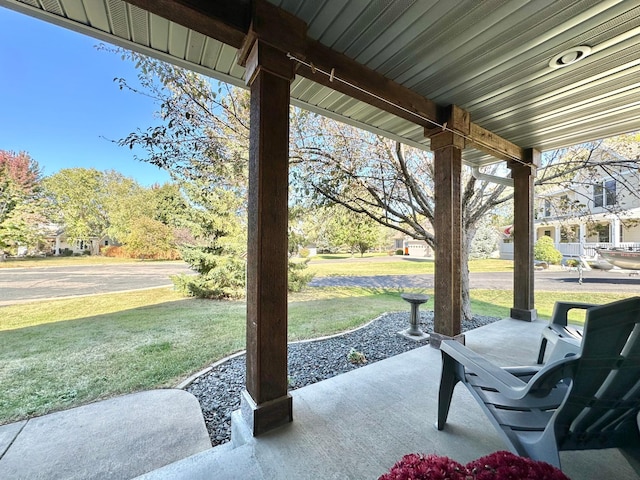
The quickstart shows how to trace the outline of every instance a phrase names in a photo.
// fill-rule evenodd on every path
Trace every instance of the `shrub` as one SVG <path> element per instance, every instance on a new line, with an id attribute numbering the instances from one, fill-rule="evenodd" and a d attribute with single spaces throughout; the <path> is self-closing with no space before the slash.
<path id="1" fill-rule="evenodd" d="M 199 298 L 218 299 L 237 299 L 245 296 L 245 283 L 246 267 L 245 260 L 239 255 L 218 255 L 195 248 L 184 247 L 182 251 L 183 256 L 192 267 L 199 271 L 199 275 L 178 275 L 170 277 L 176 289 L 185 295 Z"/>
<path id="2" fill-rule="evenodd" d="M 404 253 L 403 249 L 397 249 L 395 252 L 396 255 L 403 255 Z"/>
<path id="3" fill-rule="evenodd" d="M 101 247 L 100 252 L 103 256 L 113 258 L 131 258 L 125 247 L 118 245 L 110 245 L 107 247 Z"/>
<path id="4" fill-rule="evenodd" d="M 315 274 L 304 271 L 308 268 L 309 258 L 303 262 L 297 262 L 289 261 L 288 266 L 288 291 L 293 292 L 297 292 L 302 291 L 313 278 Z"/>
<path id="5" fill-rule="evenodd" d="M 476 259 L 483 259 L 490 258 L 493 253 L 498 249 L 499 235 L 495 228 L 486 220 L 481 220 L 470 245 L 469 258 Z"/>
<path id="6" fill-rule="evenodd" d="M 303 258 L 305 258 L 309 257 L 310 251 L 308 248 L 303 248 L 299 250 L 299 256 Z"/>
<path id="7" fill-rule="evenodd" d="M 534 258 L 535 260 L 547 262 L 551 264 L 559 264 L 562 259 L 562 254 L 555 248 L 553 240 L 549 236 L 544 236 L 537 240 L 534 246 Z"/>

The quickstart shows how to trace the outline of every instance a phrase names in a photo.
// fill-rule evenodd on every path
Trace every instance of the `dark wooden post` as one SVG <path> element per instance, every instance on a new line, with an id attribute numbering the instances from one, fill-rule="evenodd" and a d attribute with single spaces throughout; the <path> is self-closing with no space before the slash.
<path id="1" fill-rule="evenodd" d="M 512 172 L 512 177 L 514 181 L 514 224 L 513 228 L 514 246 L 514 305 L 510 312 L 511 318 L 529 321 L 534 321 L 537 317 L 537 313 L 534 307 L 534 262 L 533 253 L 534 233 L 533 229 L 534 221 L 534 181 L 537 168 L 540 164 L 540 151 L 533 149 L 524 150 L 523 162 L 510 161 L 508 165 Z"/>
<path id="2" fill-rule="evenodd" d="M 438 349 L 442 338 L 460 337 L 461 329 L 461 250 L 462 246 L 461 235 L 462 223 L 461 200 L 461 184 L 462 150 L 465 144 L 464 138 L 451 131 L 439 129 L 435 134 L 433 130 L 426 130 L 425 134 L 431 137 L 431 148 L 434 152 L 435 180 L 435 196 L 434 229 L 436 247 L 435 254 L 434 303 L 434 334 L 431 335 L 430 344 Z M 448 128 L 466 135 L 469 131 L 470 122 L 468 112 L 452 105 L 446 120 Z"/>
<path id="3" fill-rule="evenodd" d="M 247 280 L 247 335 L 246 388 L 241 397 L 241 413 L 255 436 L 292 420 L 292 398 L 287 392 L 287 274 L 288 181 L 289 115 L 290 83 L 294 75 L 293 64 L 283 53 L 257 39 L 250 47 L 246 62 L 248 83 L 251 90 L 250 121 Z"/>

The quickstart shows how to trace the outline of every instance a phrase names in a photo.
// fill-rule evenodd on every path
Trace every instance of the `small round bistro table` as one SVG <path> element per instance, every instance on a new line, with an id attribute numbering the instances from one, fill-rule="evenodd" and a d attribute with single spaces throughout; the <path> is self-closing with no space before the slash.
<path id="1" fill-rule="evenodd" d="M 402 293 L 401 298 L 406 301 L 411 305 L 410 322 L 410 328 L 405 332 L 409 335 L 417 336 L 421 336 L 425 335 L 419 327 L 419 306 L 424 303 L 428 301 L 429 297 L 423 294 L 406 293 Z"/>

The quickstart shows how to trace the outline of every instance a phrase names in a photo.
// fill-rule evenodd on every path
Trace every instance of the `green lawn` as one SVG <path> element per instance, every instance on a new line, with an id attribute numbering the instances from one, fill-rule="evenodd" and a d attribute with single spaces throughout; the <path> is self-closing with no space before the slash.
<path id="1" fill-rule="evenodd" d="M 241 302 L 223 302 L 181 298 L 169 288 L 134 292 L 0 307 L 0 381 L 3 391 L 0 397 L 0 424 L 118 394 L 162 386 L 171 386 L 216 360 L 245 347 L 245 304 Z M 385 291 L 318 289 L 291 298 L 290 307 L 289 331 L 291 340 L 327 335 L 355 327 L 386 311 L 404 308 L 398 295 Z"/>
<path id="2" fill-rule="evenodd" d="M 331 259 L 314 257 L 309 262 L 309 270 L 319 277 L 336 276 L 353 276 L 396 275 L 429 274 L 434 272 L 434 259 L 396 256 L 377 256 L 362 259 L 358 257 L 332 258 Z M 508 260 L 492 259 L 484 260 L 470 260 L 469 267 L 471 272 L 513 272 L 513 262 Z"/>
<path id="3" fill-rule="evenodd" d="M 17 305 L 0 308 L 0 382 L 3 386 L 3 394 L 0 398 L 0 424 L 116 395 L 155 387 L 172 386 L 207 365 L 245 347 L 245 304 L 241 302 L 221 302 L 182 298 L 169 288 Z M 289 339 L 294 340 L 318 337 L 354 328 L 385 312 L 408 309 L 396 290 L 357 288 L 317 288 L 289 296 Z M 433 260 L 371 255 L 363 259 L 346 256 L 314 257 L 309 266 L 318 276 L 433 273 Z M 507 316 L 512 302 L 512 292 L 492 290 L 472 290 L 472 306 L 474 313 L 500 317 Z M 2 262 L 0 266 L 86 265 L 123 262 L 121 258 L 77 257 L 36 259 Z M 550 316 L 555 301 L 561 299 L 602 303 L 624 297 L 621 295 L 574 295 L 545 293 L 536 295 L 536 305 L 541 316 Z M 497 260 L 471 261 L 470 271 L 511 271 L 513 262 Z M 433 308 L 432 299 L 423 308 Z"/>
<path id="4" fill-rule="evenodd" d="M 83 255 L 81 256 L 57 257 L 37 257 L 11 258 L 4 261 L 0 261 L 0 268 L 27 268 L 38 267 L 61 266 L 96 265 L 142 262 L 139 259 L 117 258 L 99 256 Z"/>
<path id="5" fill-rule="evenodd" d="M 161 289 L 0 307 L 0 381 L 3 391 L 0 397 L 0 424 L 61 409 L 120 394 L 163 386 L 173 386 L 194 372 L 229 354 L 245 348 L 245 304 L 241 302 L 223 302 L 181 298 L 173 290 Z M 359 326 L 386 311 L 408 310 L 397 290 L 356 288 L 318 288 L 291 295 L 289 306 L 289 339 L 295 340 L 332 334 Z M 474 313 L 500 317 L 507 316 L 512 302 L 512 292 L 493 290 L 472 290 L 472 306 Z M 540 316 L 550 316 L 555 299 L 606 302 L 625 297 L 611 294 L 584 294 L 576 295 L 541 293 L 535 297 Z M 433 308 L 432 299 L 424 307 Z"/>

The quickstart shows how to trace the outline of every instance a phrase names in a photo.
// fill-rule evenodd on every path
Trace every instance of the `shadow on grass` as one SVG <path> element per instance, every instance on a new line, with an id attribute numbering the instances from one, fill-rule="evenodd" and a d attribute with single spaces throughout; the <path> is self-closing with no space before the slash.
<path id="1" fill-rule="evenodd" d="M 640 286 L 640 275 L 636 274 L 635 276 L 626 278 L 624 277 L 619 277 L 615 278 L 609 277 L 587 278 L 583 278 L 582 284 L 596 284 L 623 285 L 627 285 Z M 573 277 L 569 277 L 558 279 L 559 282 L 568 283 L 572 283 L 579 284 L 579 279 L 578 275 Z"/>
<path id="2" fill-rule="evenodd" d="M 21 327 L 0 331 L 0 381 L 3 385 L 3 395 L 0 401 L 0 424 L 65 409 L 112 396 L 153 388 L 174 386 L 181 379 L 208 364 L 244 347 L 245 339 L 244 304 L 212 308 L 212 302 L 186 299 L 145 306 L 140 306 L 116 312 Z"/>
<path id="3" fill-rule="evenodd" d="M 402 257 L 402 260 L 411 262 L 424 263 L 434 263 L 434 259 L 432 258 L 427 258 L 413 257 L 406 256 Z"/>

